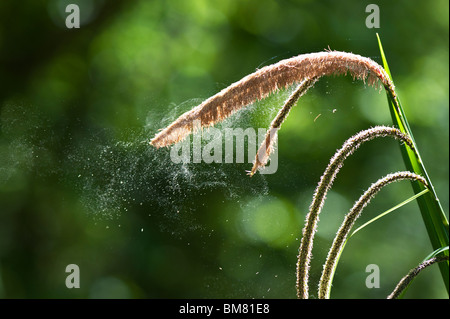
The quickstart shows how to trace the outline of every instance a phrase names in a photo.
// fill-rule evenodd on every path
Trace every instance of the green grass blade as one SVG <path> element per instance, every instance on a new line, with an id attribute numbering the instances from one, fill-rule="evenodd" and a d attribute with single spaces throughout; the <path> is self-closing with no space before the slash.
<path id="1" fill-rule="evenodd" d="M 441 253 L 447 251 L 448 253 L 449 247 L 450 246 L 445 246 L 447 247 L 443 247 L 436 250 L 426 257 L 422 262 L 423 262 L 432 258 L 435 257 Z"/>
<path id="2" fill-rule="evenodd" d="M 398 98 L 388 94 L 388 101 L 392 119 L 395 126 L 403 132 L 411 137 L 415 149 L 412 150 L 404 145 L 401 146 L 402 155 L 407 169 L 415 173 L 423 176 L 427 181 L 430 191 L 417 199 L 424 223 L 434 250 L 444 247 L 449 245 L 449 224 L 432 184 L 421 159 L 420 155 L 411 130 L 403 109 Z M 438 263 L 442 277 L 448 293 L 449 291 L 449 262 Z M 377 33 L 378 42 L 384 68 L 391 79 L 392 78 L 380 39 Z M 423 191 L 426 188 L 418 182 L 412 182 L 413 191 L 417 194 Z M 446 256 L 449 253 L 447 249 Z"/>
<path id="3" fill-rule="evenodd" d="M 377 220 L 396 210 L 401 207 L 414 200 L 421 196 L 429 191 L 427 188 L 419 193 L 413 196 L 399 204 L 384 212 L 375 217 L 362 225 L 353 231 L 349 238 L 362 229 Z"/>

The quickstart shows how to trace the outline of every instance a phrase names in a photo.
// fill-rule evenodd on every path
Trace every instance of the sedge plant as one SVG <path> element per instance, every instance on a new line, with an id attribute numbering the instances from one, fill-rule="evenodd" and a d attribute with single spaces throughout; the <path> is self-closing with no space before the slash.
<path id="1" fill-rule="evenodd" d="M 378 137 L 391 137 L 400 141 L 402 152 L 408 171 L 391 174 L 379 180 L 366 191 L 347 216 L 335 240 L 326 263 L 319 288 L 319 297 L 327 298 L 338 259 L 348 238 L 348 233 L 362 209 L 382 187 L 394 181 L 407 179 L 412 181 L 426 227 L 435 251 L 448 245 L 448 222 L 443 211 L 423 164 L 390 75 L 386 60 L 379 40 L 380 47 L 384 68 L 369 58 L 347 52 L 331 51 L 303 54 L 264 67 L 234 83 L 207 99 L 203 103 L 179 116 L 176 120 L 155 135 L 150 144 L 158 148 L 167 147 L 182 140 L 188 135 L 200 128 L 211 126 L 223 120 L 235 112 L 279 90 L 295 85 L 296 88 L 286 101 L 270 125 L 265 138 L 258 151 L 249 175 L 253 176 L 257 171 L 266 165 L 277 139 L 277 132 L 293 107 L 298 101 L 322 76 L 350 74 L 354 79 L 359 79 L 374 87 L 384 87 L 388 100 L 395 127 L 375 127 L 361 132 L 349 139 L 331 160 L 317 188 L 307 216 L 299 251 L 297 266 L 297 297 L 308 298 L 309 262 L 312 256 L 313 238 L 317 228 L 318 216 L 325 200 L 327 192 L 330 188 L 344 160 L 356 150 L 362 143 Z M 443 279 L 448 290 L 448 251 L 442 251 L 443 257 L 434 256 L 420 268 L 439 262 Z M 413 275 L 404 280 L 409 284 L 419 271 L 415 271 Z M 407 285 L 399 283 L 401 292 Z"/>

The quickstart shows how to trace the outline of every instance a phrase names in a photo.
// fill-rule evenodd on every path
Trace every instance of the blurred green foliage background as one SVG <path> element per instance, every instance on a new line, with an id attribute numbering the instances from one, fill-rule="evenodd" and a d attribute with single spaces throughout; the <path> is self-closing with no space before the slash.
<path id="1" fill-rule="evenodd" d="M 385 94 L 348 77 L 324 78 L 298 102 L 279 133 L 278 171 L 272 175 L 256 175 L 250 179 L 245 173 L 252 164 L 175 164 L 170 161 L 169 149 L 156 150 L 147 144 L 157 131 L 183 112 L 260 67 L 299 54 L 331 49 L 361 54 L 381 63 L 375 33 L 380 34 L 398 92 L 424 161 L 445 210 L 448 215 L 449 103 L 448 97 L 449 1 L 295 1 L 255 0 L 242 1 L 172 0 L 168 1 L 26 0 L 0 1 L 0 298 L 295 298 L 295 266 L 301 230 L 314 189 L 332 154 L 352 134 L 374 125 L 392 125 Z M 331 298 L 385 298 L 404 274 L 431 252 L 431 246 L 415 201 L 365 229 L 349 241 L 338 266 Z M 369 142 L 347 161 L 327 199 L 316 236 L 310 295 L 316 296 L 315 288 L 327 251 L 345 213 L 372 182 L 391 172 L 405 169 L 397 143 L 389 139 Z M 217 127 L 266 128 L 289 93 L 288 89 L 246 108 Z M 412 188 L 406 181 L 388 187 L 367 207 L 358 225 L 413 195 Z M 437 266 L 422 273 L 404 297 L 415 298 L 448 298 Z M 81 16 L 81 29 L 65 28 L 66 4 L 79 4 Z M 67 264 L 78 264 L 81 274 L 80 289 L 67 289 L 65 284 Z M 365 7 L 372 2 L 380 7 L 380 29 L 367 29 Z M 379 265 L 381 280 L 379 289 L 366 289 L 367 264 Z"/>

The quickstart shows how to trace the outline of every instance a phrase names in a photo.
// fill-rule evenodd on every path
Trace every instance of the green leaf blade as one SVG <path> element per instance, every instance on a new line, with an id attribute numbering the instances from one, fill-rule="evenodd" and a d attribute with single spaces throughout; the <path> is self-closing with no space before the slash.
<path id="1" fill-rule="evenodd" d="M 436 250 L 449 245 L 449 224 L 430 179 L 423 164 L 410 127 L 398 97 L 393 97 L 387 93 L 389 107 L 392 119 L 395 126 L 404 133 L 409 135 L 413 142 L 415 150 L 412 150 L 404 145 L 400 148 L 407 169 L 412 171 L 417 174 L 422 175 L 427 181 L 430 191 L 417 199 L 424 223 L 428 233 L 433 249 Z M 449 261 L 438 264 L 442 277 L 448 293 L 449 293 Z M 381 42 L 379 35 L 377 34 L 378 43 L 383 64 L 383 66 L 392 81 L 392 78 L 385 54 Z M 416 182 L 412 182 L 412 187 L 416 195 L 425 190 L 424 186 Z M 444 252 L 448 256 L 448 250 Z"/>

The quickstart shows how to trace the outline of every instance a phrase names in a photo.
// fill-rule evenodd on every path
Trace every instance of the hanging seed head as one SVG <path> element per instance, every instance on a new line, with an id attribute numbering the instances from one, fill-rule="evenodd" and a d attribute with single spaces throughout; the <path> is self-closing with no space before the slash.
<path id="1" fill-rule="evenodd" d="M 333 51 L 299 55 L 262 68 L 236 82 L 205 101 L 193 109 L 183 114 L 171 124 L 157 134 L 151 141 L 151 145 L 157 147 L 168 146 L 183 139 L 195 129 L 191 123 L 195 120 L 199 120 L 202 127 L 210 126 L 224 119 L 243 107 L 266 97 L 271 93 L 309 79 L 317 79 L 326 75 L 344 75 L 348 73 L 354 78 L 365 81 L 370 85 L 375 85 L 379 82 L 395 97 L 394 87 L 388 76 L 382 67 L 371 59 L 350 53 Z"/>

